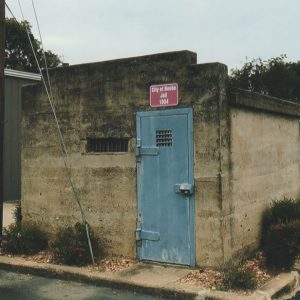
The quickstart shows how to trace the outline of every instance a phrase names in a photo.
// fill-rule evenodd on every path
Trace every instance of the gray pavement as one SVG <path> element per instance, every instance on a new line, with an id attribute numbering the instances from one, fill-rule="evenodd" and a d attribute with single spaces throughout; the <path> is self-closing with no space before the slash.
<path id="1" fill-rule="evenodd" d="M 101 287 L 89 284 L 43 277 L 9 271 L 0 270 L 0 300 L 36 300 L 53 299 L 58 300 L 62 299 L 83 300 L 115 300 L 119 299 L 130 300 L 150 300 L 167 299 L 165 298 L 160 298 L 130 291 Z"/>
<path id="2" fill-rule="evenodd" d="M 239 294 L 232 292 L 228 292 L 203 289 L 204 288 L 179 283 L 178 279 L 182 278 L 192 270 L 188 268 L 175 266 L 139 263 L 119 272 L 103 272 L 95 271 L 82 267 L 81 268 L 68 266 L 45 263 L 38 263 L 33 261 L 29 261 L 21 257 L 16 257 L 0 256 L 0 269 L 13 270 L 21 270 L 26 273 L 51 276 L 57 279 L 66 280 L 82 281 L 107 287 L 141 292 L 140 296 L 149 295 L 160 295 L 174 299 L 182 299 L 239 300 L 263 300 L 276 299 L 274 296 L 289 288 L 295 290 L 299 283 L 299 274 L 295 271 L 287 273 L 282 273 L 271 280 L 261 288 L 248 295 Z M 113 299 L 115 298 L 90 298 L 98 295 L 96 294 L 87 295 L 77 299 Z M 61 289 L 67 291 L 69 286 L 67 282 Z M 50 290 L 58 290 L 59 284 L 55 284 Z M 72 283 L 71 289 L 75 288 L 78 283 Z M 284 299 L 291 299 L 294 295 L 293 293 L 290 297 Z M 49 292 L 43 292 L 49 297 Z M 131 294 L 128 299 L 134 299 Z M 1 295 L 4 293 L 0 293 L 0 299 L 2 300 Z M 43 299 L 52 299 L 54 298 L 40 298 Z M 91 292 L 91 287 L 87 290 Z M 139 300 L 145 298 L 135 298 Z M 108 293 L 105 297 L 110 296 Z M 127 299 L 123 297 L 119 299 Z"/>

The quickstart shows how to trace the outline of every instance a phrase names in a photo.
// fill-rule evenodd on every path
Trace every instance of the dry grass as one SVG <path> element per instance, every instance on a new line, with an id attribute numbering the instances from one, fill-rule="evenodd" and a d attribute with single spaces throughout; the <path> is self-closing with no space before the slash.
<path id="1" fill-rule="evenodd" d="M 136 260 L 135 260 L 123 257 L 106 257 L 98 262 L 94 265 L 89 265 L 88 268 L 93 271 L 108 272 L 119 272 L 132 266 L 138 263 L 137 262 Z"/>
<path id="2" fill-rule="evenodd" d="M 199 269 L 191 271 L 188 275 L 180 279 L 178 283 L 192 285 L 198 287 L 213 289 L 217 289 L 222 286 L 223 275 L 224 276 L 223 272 L 214 270 L 207 268 L 203 269 Z M 264 263 L 264 259 L 261 255 L 257 255 L 255 259 L 248 260 L 243 264 L 242 268 L 248 269 L 254 271 L 256 275 L 257 282 L 257 286 L 260 287 L 277 274 L 275 274 L 270 272 L 265 268 Z"/>
<path id="3" fill-rule="evenodd" d="M 129 258 L 123 257 L 107 257 L 98 261 L 93 265 L 90 265 L 86 266 L 89 270 L 93 271 L 106 272 L 118 272 L 128 268 L 132 266 L 137 263 L 137 261 Z M 52 256 L 51 251 L 42 251 L 35 255 L 23 255 L 22 257 L 27 260 L 32 261 L 34 261 L 38 263 L 55 263 L 53 259 L 53 254 Z"/>

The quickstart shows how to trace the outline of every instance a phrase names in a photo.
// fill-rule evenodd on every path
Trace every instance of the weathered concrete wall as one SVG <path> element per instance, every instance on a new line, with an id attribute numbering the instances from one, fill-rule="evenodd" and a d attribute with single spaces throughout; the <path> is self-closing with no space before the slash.
<path id="1" fill-rule="evenodd" d="M 230 110 L 231 134 L 231 185 L 232 197 L 229 202 L 231 208 L 227 213 L 226 219 L 228 224 L 227 237 L 227 251 L 229 255 L 250 249 L 258 245 L 261 219 L 263 212 L 273 200 L 280 199 L 284 197 L 299 197 L 300 168 L 299 170 L 300 156 L 299 115 L 299 109 L 298 105 L 267 97 L 248 93 L 244 91 L 235 91 L 232 95 L 232 106 Z"/>
<path id="2" fill-rule="evenodd" d="M 225 170 L 229 162 L 229 157 L 227 152 L 229 140 L 228 104 L 226 97 L 227 69 L 224 65 L 218 64 L 206 64 L 193 67 L 199 71 L 191 77 L 191 81 L 198 85 L 202 86 L 203 92 L 193 106 L 194 110 L 194 146 L 195 150 L 194 159 L 194 163 L 196 214 L 196 258 L 198 265 L 218 266 L 224 262 L 223 231 L 222 217 L 223 193 L 227 195 L 228 185 L 227 183 L 229 178 L 227 170 L 222 173 L 222 168 Z"/>
<path id="3" fill-rule="evenodd" d="M 196 190 L 195 194 L 196 208 L 196 247 L 197 265 L 214 265 L 224 260 L 222 230 L 222 193 L 226 194 L 228 189 L 228 173 L 221 174 L 221 167 L 228 165 L 229 122 L 226 95 L 227 67 L 221 64 L 212 64 L 196 65 L 196 54 L 188 51 L 177 52 L 55 69 L 51 71 L 51 75 L 58 117 L 69 153 L 72 177 L 76 183 L 82 198 L 82 204 L 89 222 L 99 237 L 103 238 L 107 253 L 136 257 L 135 233 L 137 212 L 135 140 L 136 136 L 135 112 L 149 109 L 149 88 L 150 84 L 177 82 L 179 86 L 179 107 L 193 107 L 194 112 L 195 176 Z M 54 120 L 43 87 L 23 88 L 23 140 L 22 163 L 22 206 L 25 220 L 38 221 L 42 228 L 52 233 L 60 227 L 81 220 L 63 165 Z M 86 139 L 95 137 L 129 137 L 129 152 L 118 154 L 89 154 L 84 152 Z"/>
<path id="4" fill-rule="evenodd" d="M 179 107 L 193 107 L 195 198 L 196 261 L 198 265 L 218 266 L 257 244 L 262 212 L 273 199 L 284 196 L 299 197 L 299 124 L 300 110 L 298 105 L 240 90 L 227 91 L 227 67 L 218 63 L 196 65 L 196 54 L 188 51 L 169 53 L 53 69 L 51 73 L 56 110 L 68 151 L 72 178 L 78 189 L 88 221 L 98 236 L 102 239 L 107 253 L 136 257 L 135 233 L 137 216 L 135 147 L 136 143 L 136 111 L 152 110 L 149 105 L 149 85 L 176 82 L 179 87 Z M 56 126 L 44 89 L 41 85 L 23 88 L 22 103 L 23 112 L 22 163 L 22 207 L 25 221 L 32 220 L 39 223 L 42 228 L 52 234 L 59 228 L 80 221 L 80 216 L 63 163 Z M 86 153 L 87 138 L 129 138 L 129 148 L 127 153 Z"/>

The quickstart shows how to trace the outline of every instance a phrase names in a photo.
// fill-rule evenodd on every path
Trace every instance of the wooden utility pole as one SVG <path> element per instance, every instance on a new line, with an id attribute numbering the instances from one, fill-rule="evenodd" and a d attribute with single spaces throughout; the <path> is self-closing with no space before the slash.
<path id="1" fill-rule="evenodd" d="M 3 157 L 4 141 L 4 85 L 5 87 L 4 78 L 4 70 L 5 48 L 5 0 L 0 0 L 0 236 L 2 235 L 3 223 L 3 200 L 4 196 L 3 189 L 3 185 L 4 179 L 3 181 L 4 167 Z"/>

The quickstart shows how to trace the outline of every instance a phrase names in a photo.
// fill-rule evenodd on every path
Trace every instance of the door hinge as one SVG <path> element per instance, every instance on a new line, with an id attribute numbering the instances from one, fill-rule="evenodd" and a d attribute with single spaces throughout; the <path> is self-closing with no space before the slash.
<path id="1" fill-rule="evenodd" d="M 160 236 L 159 232 L 147 231 L 145 231 L 140 228 L 139 227 L 136 231 L 136 240 L 138 241 L 143 240 L 147 240 L 156 241 L 160 240 Z"/>
<path id="2" fill-rule="evenodd" d="M 158 147 L 142 147 L 141 144 L 141 139 L 137 139 L 136 148 L 136 155 L 137 157 L 145 155 L 156 156 L 158 155 L 159 149 Z"/>
<path id="3" fill-rule="evenodd" d="M 146 155 L 151 156 L 157 156 L 158 154 L 158 148 L 156 147 L 145 147 L 137 146 L 136 149 L 136 156 L 142 156 Z"/>

